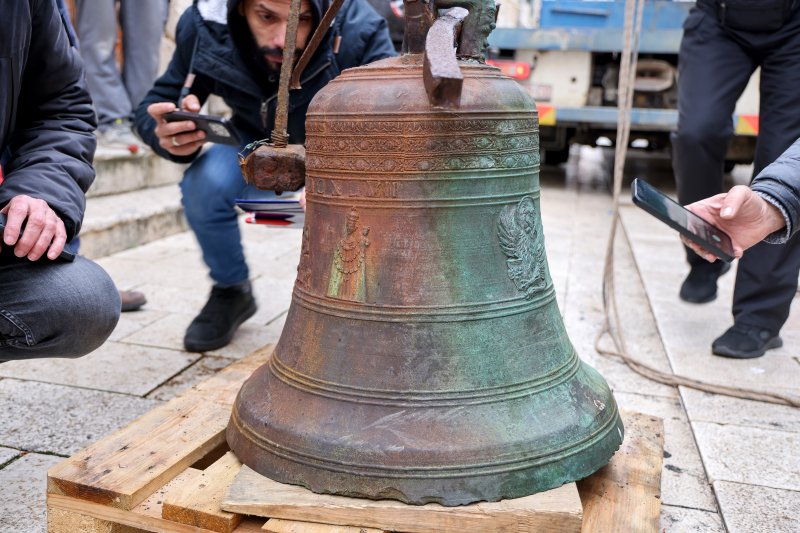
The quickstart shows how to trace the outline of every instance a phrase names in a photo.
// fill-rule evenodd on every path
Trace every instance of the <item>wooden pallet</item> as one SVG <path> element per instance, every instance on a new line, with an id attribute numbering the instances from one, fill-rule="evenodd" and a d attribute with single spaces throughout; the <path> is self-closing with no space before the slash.
<path id="1" fill-rule="evenodd" d="M 222 510 L 222 499 L 242 467 L 225 444 L 224 432 L 235 396 L 245 379 L 270 357 L 272 346 L 259 350 L 109 436 L 95 443 L 48 471 L 47 502 L 49 533 L 137 533 L 141 531 L 175 533 L 250 533 L 269 531 L 276 533 L 379 533 L 391 527 L 346 527 L 354 512 L 333 513 L 325 498 L 299 488 L 282 485 L 285 504 L 268 519 Z M 625 443 L 606 467 L 576 485 L 583 506 L 582 531 L 588 533 L 615 531 L 657 532 L 659 528 L 661 474 L 663 446 L 663 426 L 660 419 L 636 413 L 623 413 L 626 430 Z M 417 524 L 401 531 L 438 531 L 465 531 L 458 513 L 443 508 L 439 514 L 419 518 L 420 508 L 391 502 L 392 514 L 403 517 L 402 508 L 409 508 L 406 518 L 389 524 L 412 524 L 408 516 L 414 516 Z M 530 526 L 543 523 L 556 524 L 547 531 L 573 531 L 576 522 L 563 519 L 568 506 L 560 502 L 561 521 L 541 522 L 546 513 L 535 514 L 536 518 L 516 523 L 483 517 L 482 531 L 533 531 Z M 351 501 L 352 509 L 361 508 L 365 500 L 342 498 Z"/>

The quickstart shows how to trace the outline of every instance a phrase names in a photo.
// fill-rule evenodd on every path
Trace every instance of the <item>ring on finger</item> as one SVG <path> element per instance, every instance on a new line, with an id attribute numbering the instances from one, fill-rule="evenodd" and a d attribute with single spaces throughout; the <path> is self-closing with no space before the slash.
<path id="1" fill-rule="evenodd" d="M 172 136 L 171 138 L 171 142 L 174 147 L 178 147 L 180 146 L 177 141 L 176 136 Z"/>

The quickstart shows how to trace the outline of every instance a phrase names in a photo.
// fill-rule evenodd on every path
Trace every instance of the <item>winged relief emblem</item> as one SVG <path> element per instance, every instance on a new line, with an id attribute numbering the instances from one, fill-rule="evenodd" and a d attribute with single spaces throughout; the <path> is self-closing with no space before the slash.
<path id="1" fill-rule="evenodd" d="M 499 215 L 498 226 L 498 235 L 501 248 L 507 257 L 507 267 L 509 276 L 516 286 L 518 290 L 524 293 L 527 299 L 532 299 L 536 292 L 545 288 L 547 282 L 545 272 L 546 267 L 544 241 L 538 221 L 535 202 L 530 196 L 524 196 L 516 206 L 505 206 Z"/>

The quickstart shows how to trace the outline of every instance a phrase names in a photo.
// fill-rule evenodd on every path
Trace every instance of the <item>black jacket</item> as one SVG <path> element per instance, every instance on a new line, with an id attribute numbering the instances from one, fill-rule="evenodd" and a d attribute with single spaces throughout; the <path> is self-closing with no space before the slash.
<path id="1" fill-rule="evenodd" d="M 800 229 L 800 138 L 791 146 L 776 160 L 761 171 L 751 184 L 753 190 L 780 207 L 787 221 L 787 230 L 779 235 L 773 235 L 770 241 L 775 242 L 784 242 Z"/>
<path id="2" fill-rule="evenodd" d="M 258 72 L 244 61 L 240 52 L 242 24 L 246 24 L 236 11 L 239 0 L 231 0 L 227 7 L 227 24 L 203 18 L 197 0 L 181 17 L 176 28 L 176 50 L 166 71 L 156 82 L 136 111 L 135 124 L 142 139 L 163 157 L 178 162 L 190 162 L 196 155 L 176 158 L 158 146 L 158 139 L 154 132 L 156 123 L 147 113 L 147 106 L 156 102 L 177 101 L 195 50 L 192 69 L 196 75 L 191 92 L 200 99 L 201 105 L 211 93 L 220 96 L 233 111 L 232 122 L 245 138 L 253 140 L 268 138 L 273 127 L 276 103 L 277 74 L 271 85 L 264 78 L 265 72 Z M 288 130 L 290 143 L 302 143 L 305 139 L 305 117 L 308 106 L 314 95 L 343 70 L 395 55 L 385 22 L 365 0 L 345 0 L 333 26 L 305 70 L 301 79 L 302 89 L 290 91 Z M 330 0 L 311 0 L 316 22 L 320 20 Z M 336 35 L 342 36 L 338 53 L 334 54 L 332 44 Z M 219 2 L 223 0 L 206 0 L 206 4 Z M 238 39 L 231 38 L 234 31 L 238 31 Z"/>
<path id="3" fill-rule="evenodd" d="M 82 63 L 76 49 L 71 46 L 61 18 L 53 0 L 0 0 L 0 12 L 5 23 L 0 35 L 0 163 L 3 169 L 4 181 L 0 187 L 0 206 L 4 206 L 14 197 L 22 194 L 45 200 L 64 222 L 69 241 L 79 232 L 85 208 L 85 192 L 94 179 L 92 160 L 96 144 L 94 114 L 90 97 L 85 87 Z"/>

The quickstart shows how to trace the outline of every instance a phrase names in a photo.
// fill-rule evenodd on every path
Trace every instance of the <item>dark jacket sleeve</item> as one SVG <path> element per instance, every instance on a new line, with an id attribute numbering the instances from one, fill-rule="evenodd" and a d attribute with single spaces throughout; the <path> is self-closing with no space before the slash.
<path id="1" fill-rule="evenodd" d="M 136 129 L 143 141 L 162 157 L 178 163 L 189 163 L 196 157 L 197 153 L 187 156 L 175 156 L 160 147 L 158 138 L 155 133 L 156 121 L 147 113 L 147 108 L 151 103 L 171 102 L 176 103 L 187 76 L 198 33 L 195 21 L 196 14 L 193 6 L 184 11 L 176 27 L 176 48 L 172 58 L 164 74 L 157 79 L 153 87 L 138 106 L 135 113 L 134 124 Z M 209 90 L 198 76 L 192 86 L 191 93 L 198 97 L 202 106 L 209 95 Z"/>
<path id="2" fill-rule="evenodd" d="M 76 49 L 71 46 L 60 16 L 53 1 L 32 1 L 31 6 L 31 41 L 27 56 L 24 60 L 15 126 L 8 146 L 10 157 L 4 168 L 5 180 L 0 190 L 0 205 L 5 205 L 14 197 L 22 194 L 45 200 L 64 222 L 69 240 L 79 232 L 85 208 L 85 195 L 95 176 L 92 163 L 96 142 L 94 134 L 95 122 L 91 99 L 85 87 L 82 62 Z"/>
<path id="3" fill-rule="evenodd" d="M 789 222 L 789 237 L 797 232 L 800 227 L 800 138 L 791 146 L 777 159 L 761 171 L 751 184 L 751 188 L 756 192 L 775 200 L 783 210 Z"/>
<path id="4" fill-rule="evenodd" d="M 336 62 L 341 70 L 367 64 L 382 59 L 396 55 L 395 49 L 390 38 L 386 20 L 373 9 L 366 0 L 346 0 L 343 9 L 342 23 L 340 33 L 342 39 L 338 54 L 336 56 Z"/>

